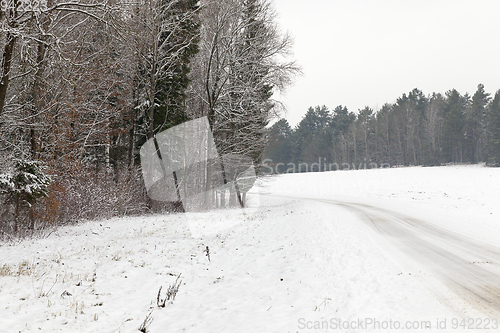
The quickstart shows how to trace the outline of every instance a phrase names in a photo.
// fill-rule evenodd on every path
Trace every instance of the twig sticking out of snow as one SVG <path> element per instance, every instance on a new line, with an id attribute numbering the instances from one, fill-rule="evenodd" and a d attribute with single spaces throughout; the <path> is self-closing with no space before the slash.
<path id="1" fill-rule="evenodd" d="M 35 291 L 34 283 L 32 279 L 32 286 L 36 297 L 38 298 L 45 297 L 49 296 L 50 293 L 53 288 L 57 282 L 57 275 L 56 278 L 54 282 L 48 291 L 46 292 L 43 290 L 46 279 L 44 279 L 41 286 L 38 291 Z"/>
<path id="2" fill-rule="evenodd" d="M 160 286 L 157 297 L 157 306 L 160 308 L 164 308 L 166 304 L 167 301 L 171 300 L 171 302 L 173 302 L 181 284 L 182 280 L 180 280 L 181 275 L 180 273 L 174 284 L 170 286 L 169 287 L 165 296 L 162 300 L 161 295 L 162 286 Z"/>
<path id="3" fill-rule="evenodd" d="M 147 333 L 148 331 L 148 329 L 152 322 L 154 318 L 153 319 L 152 314 L 153 310 L 151 310 L 146 317 L 142 324 L 140 325 L 139 330 L 140 332 Z"/>
<path id="4" fill-rule="evenodd" d="M 206 246 L 206 249 L 203 251 L 206 252 L 206 255 L 210 263 L 211 260 L 210 259 L 210 253 L 209 248 L 210 247 Z"/>
<path id="5" fill-rule="evenodd" d="M 325 298 L 325 300 L 319 304 L 319 305 L 315 307 L 314 311 L 321 311 L 321 307 L 323 304 L 323 310 L 325 310 L 327 305 L 328 305 L 329 301 L 331 301 L 331 298 Z"/>

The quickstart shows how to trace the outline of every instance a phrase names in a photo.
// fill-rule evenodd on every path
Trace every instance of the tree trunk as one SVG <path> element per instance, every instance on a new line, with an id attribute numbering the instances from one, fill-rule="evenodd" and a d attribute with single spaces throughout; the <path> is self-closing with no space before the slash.
<path id="1" fill-rule="evenodd" d="M 37 46 L 37 60 L 36 66 L 37 66 L 34 78 L 33 88 L 32 92 L 33 100 L 33 108 L 32 113 L 33 117 L 30 132 L 31 155 L 33 159 L 37 159 L 37 141 L 36 124 L 32 124 L 36 122 L 35 115 L 43 109 L 42 96 L 43 87 L 42 86 L 43 82 L 42 77 L 46 67 L 45 57 L 46 47 L 43 41 L 45 38 L 44 36 L 40 36 L 40 40 Z"/>
<path id="2" fill-rule="evenodd" d="M 14 226 L 14 234 L 18 235 L 19 225 L 18 227 L 19 221 L 20 202 L 20 198 L 19 195 L 16 195 L 15 200 L 15 207 Z"/>
<path id="3" fill-rule="evenodd" d="M 135 88 L 133 90 L 133 98 L 134 104 L 130 112 L 130 120 L 131 124 L 129 132 L 129 136 L 128 159 L 128 165 L 131 170 L 134 166 L 135 162 L 134 160 L 135 142 L 137 119 L 137 107 L 139 104 L 137 94 L 137 89 Z M 137 87 L 138 85 L 138 81 L 136 76 L 134 79 L 133 87 Z"/>
<path id="4" fill-rule="evenodd" d="M 222 208 L 226 208 L 226 190 L 224 187 L 221 191 L 221 200 L 220 204 Z"/>
<path id="5" fill-rule="evenodd" d="M 7 95 L 7 91 L 9 83 L 9 78 L 11 66 L 11 62 L 14 48 L 15 44 L 17 38 L 9 33 L 7 33 L 7 39 L 6 37 L 7 42 L 4 48 L 2 66 L 2 76 L 0 79 L 0 115 L 3 113 L 5 105 Z"/>
<path id="6" fill-rule="evenodd" d="M 35 229 L 35 223 L 34 210 L 32 204 L 31 205 L 29 208 L 29 212 L 30 226 L 30 230 L 34 231 Z"/>
<path id="7" fill-rule="evenodd" d="M 111 171 L 110 162 L 110 147 L 109 138 L 107 138 L 107 142 L 105 144 L 105 171 L 107 176 L 110 175 Z"/>

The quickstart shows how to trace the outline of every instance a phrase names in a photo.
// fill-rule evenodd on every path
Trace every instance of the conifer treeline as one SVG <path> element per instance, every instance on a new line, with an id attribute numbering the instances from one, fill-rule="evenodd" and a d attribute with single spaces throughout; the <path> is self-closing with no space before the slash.
<path id="1" fill-rule="evenodd" d="M 423 92 L 417 89 L 402 95 L 394 104 L 386 104 L 377 112 L 367 107 L 355 113 L 351 112 L 344 106 L 338 106 L 331 111 L 325 106 L 311 107 L 297 126 L 293 130 L 283 118 L 270 128 L 270 143 L 266 151 L 267 165 L 273 168 L 274 172 L 293 172 L 318 171 L 318 164 L 321 164 L 321 170 L 391 166 L 425 165 L 430 166 L 451 163 L 476 163 L 485 162 L 489 165 L 500 166 L 500 90 L 492 97 L 484 89 L 483 85 L 479 84 L 473 96 L 466 94 L 462 95 L 455 89 L 449 90 L 445 94 L 435 93 L 426 96 Z"/>

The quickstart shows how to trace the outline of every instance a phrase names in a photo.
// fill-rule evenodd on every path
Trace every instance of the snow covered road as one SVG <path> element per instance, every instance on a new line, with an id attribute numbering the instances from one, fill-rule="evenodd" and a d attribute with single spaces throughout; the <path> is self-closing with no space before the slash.
<path id="1" fill-rule="evenodd" d="M 391 210 L 367 204 L 324 199 L 315 199 L 287 196 L 291 199 L 310 200 L 332 204 L 345 208 L 357 216 L 378 234 L 382 243 L 386 243 L 388 249 L 401 252 L 398 257 L 402 265 L 405 261 L 410 260 L 426 273 L 427 278 L 423 282 L 432 288 L 439 300 L 456 312 L 460 312 L 460 307 L 449 301 L 446 291 L 439 287 L 439 282 L 484 315 L 492 317 L 500 318 L 500 247 L 494 244 L 485 243 L 461 233 L 438 226 L 432 223 Z"/>
<path id="2" fill-rule="evenodd" d="M 352 211 L 383 237 L 388 240 L 407 256 L 431 272 L 438 279 L 460 297 L 472 304 L 485 315 L 500 317 L 500 248 L 490 244 L 480 243 L 476 240 L 465 235 L 439 227 L 425 221 L 388 210 L 368 205 L 338 202 L 334 204 L 343 206 Z M 444 301 L 445 297 L 440 297 Z"/>

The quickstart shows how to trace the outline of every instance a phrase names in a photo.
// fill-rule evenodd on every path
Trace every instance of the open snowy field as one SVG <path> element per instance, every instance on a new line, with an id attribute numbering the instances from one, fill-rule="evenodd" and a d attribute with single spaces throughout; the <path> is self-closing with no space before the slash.
<path id="1" fill-rule="evenodd" d="M 92 222 L 62 229 L 46 238 L 0 245 L 0 332 L 138 332 L 143 325 L 148 332 L 373 332 L 399 331 L 410 332 L 500 332 L 498 304 L 489 307 L 457 291 L 445 281 L 454 281 L 440 265 L 425 264 L 419 255 L 405 250 L 415 248 L 435 237 L 418 228 L 415 246 L 399 235 L 413 229 L 389 229 L 380 232 L 370 224 L 405 221 L 407 216 L 430 225 L 429 229 L 450 232 L 457 239 L 466 235 L 474 246 L 487 248 L 489 259 L 484 259 L 478 249 L 477 258 L 464 258 L 464 280 L 477 269 L 496 272 L 500 264 L 495 252 L 500 238 L 500 170 L 476 166 L 448 166 L 450 167 L 383 169 L 285 175 L 264 182 L 253 190 L 253 207 L 213 212 L 126 218 Z M 158 291 L 161 286 L 160 304 L 171 286 L 176 298 L 167 300 L 164 307 L 158 307 Z M 492 295 L 500 296 L 500 279 L 495 286 L 485 278 Z M 442 238 L 443 248 L 454 245 L 452 240 Z M 449 254 L 450 261 L 460 261 Z"/>
<path id="2" fill-rule="evenodd" d="M 490 168 L 479 165 L 464 165 L 460 166 L 432 167 L 417 167 L 329 172 L 325 173 L 292 174 L 281 177 L 270 186 L 270 191 L 274 194 L 294 195 L 302 197 L 338 199 L 344 201 L 358 201 L 416 214 L 425 217 L 440 215 L 436 222 L 448 225 L 475 234 L 479 237 L 488 239 L 497 243 L 500 237 L 500 168 Z"/>

